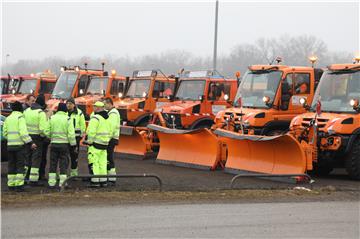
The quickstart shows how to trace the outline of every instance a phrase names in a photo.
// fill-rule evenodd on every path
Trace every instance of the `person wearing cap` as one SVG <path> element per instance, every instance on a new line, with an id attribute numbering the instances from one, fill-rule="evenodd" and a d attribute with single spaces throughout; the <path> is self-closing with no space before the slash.
<path id="1" fill-rule="evenodd" d="M 45 99 L 44 95 L 39 95 L 36 100 L 31 106 L 24 111 L 24 116 L 29 134 L 33 141 L 38 147 L 27 155 L 27 161 L 25 167 L 25 171 L 26 177 L 28 173 L 30 173 L 29 178 L 30 183 L 37 186 L 39 179 L 39 170 L 42 159 L 42 155 L 44 142 L 46 137 L 49 137 L 49 126 L 47 118 L 44 109 L 46 108 Z"/>
<path id="2" fill-rule="evenodd" d="M 81 139 L 84 135 L 86 130 L 85 117 L 82 111 L 78 108 L 76 106 L 74 98 L 68 98 L 66 104 L 68 112 L 68 116 L 70 117 L 71 121 L 73 124 L 75 131 L 76 142 L 76 146 L 70 148 L 71 167 L 70 176 L 77 176 L 78 174 L 78 158 L 79 154 L 80 142 Z"/>
<path id="3" fill-rule="evenodd" d="M 107 150 L 107 171 L 108 175 L 115 175 L 116 173 L 116 169 L 113 157 L 114 153 L 114 149 L 116 145 L 117 145 L 119 141 L 120 131 L 120 122 L 121 120 L 119 112 L 114 106 L 113 104 L 113 100 L 110 98 L 106 98 L 104 99 L 105 109 L 107 110 L 109 118 L 106 120 L 109 122 L 111 129 L 111 137 Z M 115 184 L 116 180 L 117 179 L 113 177 L 108 179 L 109 183 L 114 184 Z"/>
<path id="4" fill-rule="evenodd" d="M 54 115 L 50 117 L 49 123 L 50 127 L 50 137 L 51 141 L 50 148 L 50 164 L 49 173 L 48 184 L 50 188 L 55 188 L 57 181 L 57 172 L 58 164 L 60 169 L 59 182 L 59 186 L 61 187 L 66 179 L 67 175 L 70 154 L 68 149 L 72 146 L 76 146 L 75 132 L 73 124 L 70 118 L 67 113 L 67 108 L 65 103 L 59 103 L 57 111 Z"/>
<path id="5" fill-rule="evenodd" d="M 3 135 L 7 140 L 8 162 L 8 174 L 7 176 L 8 180 L 7 184 L 10 190 L 14 190 L 23 191 L 24 187 L 24 173 L 25 167 L 26 149 L 25 145 L 29 145 L 32 149 L 36 149 L 37 146 L 29 135 L 26 125 L 25 119 L 23 115 L 23 108 L 21 102 L 15 101 L 11 106 L 12 112 L 5 120 L 3 128 Z"/>
<path id="6" fill-rule="evenodd" d="M 111 129 L 110 125 L 107 120 L 108 119 L 108 115 L 104 108 L 104 102 L 97 101 L 93 106 L 94 110 L 94 114 L 91 116 L 86 133 L 86 139 L 83 143 L 89 145 L 88 152 L 88 159 L 91 170 L 94 175 L 107 175 L 107 149 L 109 142 L 111 138 Z M 106 178 L 91 178 L 91 186 L 96 187 L 103 186 L 107 186 Z"/>

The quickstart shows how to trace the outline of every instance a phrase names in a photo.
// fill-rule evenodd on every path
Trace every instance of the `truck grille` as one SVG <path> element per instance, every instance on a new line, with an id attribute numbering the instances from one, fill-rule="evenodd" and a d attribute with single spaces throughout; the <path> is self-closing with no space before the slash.
<path id="1" fill-rule="evenodd" d="M 167 125 L 169 128 L 173 128 L 173 124 L 175 124 L 175 128 L 180 129 L 182 128 L 181 117 L 181 115 L 179 114 L 172 114 L 162 113 L 162 115 L 164 119 L 165 120 Z M 174 118 L 170 117 L 173 116 Z"/>
<path id="2" fill-rule="evenodd" d="M 329 119 L 319 118 L 317 118 L 318 125 L 318 129 L 319 131 L 323 131 L 325 126 Z M 307 127 L 311 124 L 309 123 L 314 119 L 312 118 L 303 118 L 302 125 L 302 126 Z"/>

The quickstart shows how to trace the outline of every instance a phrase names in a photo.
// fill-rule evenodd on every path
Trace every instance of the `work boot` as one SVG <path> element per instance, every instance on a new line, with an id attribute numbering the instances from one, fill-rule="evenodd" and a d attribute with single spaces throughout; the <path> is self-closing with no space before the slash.
<path id="1" fill-rule="evenodd" d="M 100 183 L 101 187 L 107 187 L 108 186 L 107 182 L 102 182 Z"/>
<path id="2" fill-rule="evenodd" d="M 116 186 L 116 181 L 108 181 L 108 186 Z"/>
<path id="3" fill-rule="evenodd" d="M 88 185 L 92 188 L 97 188 L 101 187 L 100 183 L 96 182 L 90 182 L 90 185 Z"/>
<path id="4" fill-rule="evenodd" d="M 9 189 L 7 190 L 12 191 L 16 191 L 16 187 L 12 186 L 7 188 Z"/>

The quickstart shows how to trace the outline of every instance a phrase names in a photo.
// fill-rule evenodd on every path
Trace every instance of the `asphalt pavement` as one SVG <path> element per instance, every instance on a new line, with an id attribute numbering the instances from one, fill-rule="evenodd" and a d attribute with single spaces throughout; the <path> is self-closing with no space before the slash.
<path id="1" fill-rule="evenodd" d="M 360 207 L 359 202 L 315 202 L 299 203 L 294 202 L 290 203 L 272 203 L 204 204 L 127 205 L 91 207 L 86 206 L 68 207 L 52 207 L 20 209 L 2 209 L 2 238 L 121 238 L 128 237 L 148 238 L 232 238 L 359 238 L 359 215 Z"/>

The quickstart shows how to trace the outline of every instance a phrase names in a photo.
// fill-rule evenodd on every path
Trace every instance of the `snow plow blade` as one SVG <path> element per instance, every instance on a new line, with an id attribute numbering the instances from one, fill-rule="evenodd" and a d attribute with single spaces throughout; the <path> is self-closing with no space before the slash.
<path id="1" fill-rule="evenodd" d="M 146 129 L 129 126 L 120 126 L 120 136 L 118 145 L 114 149 L 115 154 L 121 159 L 147 159 L 156 157 L 156 153 L 153 152 L 149 141 L 147 138 L 147 133 Z"/>
<path id="2" fill-rule="evenodd" d="M 224 130 L 218 129 L 213 132 L 220 137 L 223 142 L 227 145 L 228 153 L 225 169 L 226 172 L 238 174 L 244 172 L 252 172 L 268 174 L 305 174 L 307 161 L 304 150 L 298 141 L 288 134 L 284 135 L 270 136 L 244 135 Z"/>
<path id="3" fill-rule="evenodd" d="M 155 130 L 160 141 L 160 149 L 156 161 L 157 163 L 168 164 L 177 166 L 195 168 L 209 170 L 215 170 L 220 162 L 220 155 L 219 151 L 220 146 L 216 136 L 208 129 L 184 130 L 172 129 L 152 124 L 147 126 L 150 130 Z"/>

